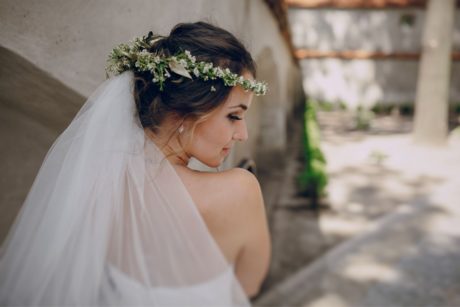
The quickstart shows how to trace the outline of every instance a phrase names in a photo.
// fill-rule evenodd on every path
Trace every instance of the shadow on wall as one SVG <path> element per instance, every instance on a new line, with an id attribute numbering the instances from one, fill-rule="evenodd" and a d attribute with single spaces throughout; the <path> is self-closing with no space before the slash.
<path id="1" fill-rule="evenodd" d="M 417 53 L 421 51 L 421 39 L 424 20 L 424 11 L 419 9 L 410 8 L 393 10 L 335 10 L 331 9 L 317 10 L 291 9 L 289 12 L 295 46 L 299 48 L 327 52 L 355 50 L 386 53 L 400 52 Z M 322 101 L 339 103 L 344 101 L 350 107 L 355 108 L 360 105 L 370 107 L 378 103 L 389 103 L 393 104 L 412 103 L 415 99 L 415 93 L 418 74 L 418 61 L 414 59 L 383 59 L 379 60 L 367 59 L 346 60 L 331 58 L 323 59 L 308 59 L 302 60 L 302 68 L 304 75 L 304 88 L 310 96 Z M 457 63 L 452 66 L 451 101 L 458 101 L 459 93 L 458 88 L 454 84 L 460 76 L 460 65 Z M 454 34 L 454 46 L 460 43 Z M 456 35 L 460 34 L 457 29 Z"/>
<path id="2" fill-rule="evenodd" d="M 281 154 L 285 149 L 286 143 L 286 131 L 285 127 L 286 117 L 286 112 L 285 108 L 289 107 L 287 103 L 283 105 L 280 100 L 280 95 L 279 88 L 280 82 L 278 77 L 279 73 L 278 68 L 273 58 L 273 51 L 269 48 L 265 48 L 256 56 L 257 68 L 257 80 L 263 80 L 268 83 L 269 89 L 267 95 L 261 96 L 255 96 L 248 112 L 246 115 L 249 135 L 248 141 L 242 143 L 238 143 L 233 154 L 234 164 L 245 158 L 254 159 L 257 165 L 257 169 L 263 172 L 269 172 L 274 171 L 274 167 L 278 166 L 280 160 Z"/>
<path id="3" fill-rule="evenodd" d="M 359 50 L 389 52 L 401 51 L 408 52 L 420 52 L 420 44 L 424 19 L 424 14 L 423 10 L 411 8 L 392 10 L 338 10 L 334 9 L 304 10 L 290 9 L 289 15 L 293 30 L 293 40 L 297 47 L 326 51 L 349 50 Z M 409 18 L 411 22 L 405 22 Z"/>
<path id="4" fill-rule="evenodd" d="M 11 51 L 0 46 L 0 99 L 0 135 L 2 142 L 0 142 L 0 167 L 2 175 L 0 181 L 0 209 L 2 213 L 0 220 L 0 243 L 4 240 L 6 234 L 25 198 L 44 158 L 46 153 L 56 138 L 72 119 L 85 100 L 85 98 L 37 67 L 32 63 Z"/>
<path id="5" fill-rule="evenodd" d="M 259 119 L 260 131 L 256 146 L 258 148 L 256 156 L 261 169 L 277 167 L 281 159 L 286 146 L 286 106 L 280 100 L 280 84 L 278 68 L 273 58 L 272 50 L 268 48 L 264 48 L 257 56 L 256 60 L 258 64 L 258 78 L 266 81 L 269 85 L 269 90 L 267 95 L 259 97 Z"/>
<path id="6" fill-rule="evenodd" d="M 355 108 L 359 106 L 371 107 L 378 103 L 401 104 L 412 103 L 415 99 L 415 93 L 417 78 L 418 63 L 414 61 L 390 60 L 351 60 L 329 59 L 312 59 L 302 61 L 302 68 L 305 73 L 304 82 L 305 89 L 313 98 L 326 102 L 331 102 L 339 104 L 344 102 L 348 107 Z"/>

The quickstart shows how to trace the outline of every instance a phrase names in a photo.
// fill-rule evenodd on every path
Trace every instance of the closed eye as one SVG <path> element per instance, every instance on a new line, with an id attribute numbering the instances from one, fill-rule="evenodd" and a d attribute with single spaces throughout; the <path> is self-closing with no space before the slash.
<path id="1" fill-rule="evenodd" d="M 242 120 L 243 118 L 238 116 L 238 115 L 233 114 L 229 114 L 228 117 L 231 121 L 233 121 Z"/>

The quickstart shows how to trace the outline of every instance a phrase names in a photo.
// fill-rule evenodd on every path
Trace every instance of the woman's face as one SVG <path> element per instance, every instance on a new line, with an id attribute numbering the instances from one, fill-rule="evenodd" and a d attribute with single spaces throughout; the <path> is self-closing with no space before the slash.
<path id="1" fill-rule="evenodd" d="M 184 148 L 186 153 L 190 156 L 211 167 L 218 167 L 229 153 L 236 141 L 245 141 L 248 137 L 248 133 L 245 118 L 245 112 L 249 109 L 253 95 L 251 91 L 246 92 L 237 85 L 231 91 L 226 101 L 215 110 L 208 115 L 204 121 L 197 124 L 194 132 L 192 141 Z M 251 74 L 242 74 L 246 78 L 252 78 Z"/>

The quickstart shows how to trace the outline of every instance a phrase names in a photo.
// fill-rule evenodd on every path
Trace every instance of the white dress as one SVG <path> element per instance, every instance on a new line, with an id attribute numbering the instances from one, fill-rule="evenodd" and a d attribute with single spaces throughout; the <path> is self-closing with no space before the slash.
<path id="1" fill-rule="evenodd" d="M 224 272 L 218 276 L 208 281 L 192 285 L 175 288 L 159 287 L 153 289 L 149 288 L 128 276 L 113 266 L 107 266 L 107 277 L 101 289 L 101 300 L 112 306 L 141 305 L 145 302 L 161 302 L 162 305 L 169 306 L 227 306 L 226 302 L 232 302 L 232 295 L 230 287 L 227 285 L 232 284 L 234 276 L 233 269 L 231 266 Z"/>

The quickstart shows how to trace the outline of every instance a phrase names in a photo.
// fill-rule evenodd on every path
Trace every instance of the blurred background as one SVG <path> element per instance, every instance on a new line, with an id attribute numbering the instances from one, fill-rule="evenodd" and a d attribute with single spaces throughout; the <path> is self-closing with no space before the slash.
<path id="1" fill-rule="evenodd" d="M 126 0 L 22 1 L 0 0 L 0 211 L 0 241 L 4 239 L 51 144 L 68 124 L 89 95 L 105 78 L 105 63 L 108 53 L 114 46 L 151 31 L 165 36 L 176 23 L 203 20 L 227 29 L 243 41 L 257 62 L 259 79 L 269 82 L 269 95 L 256 97 L 248 114 L 249 141 L 238 145 L 225 162 L 224 168 L 239 166 L 250 168 L 261 181 L 272 238 L 273 254 L 270 270 L 259 295 L 252 302 L 258 306 L 460 306 L 460 88 L 460 1 L 452 0 Z M 205 169 L 195 161 L 194 167 Z"/>

